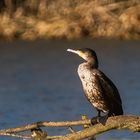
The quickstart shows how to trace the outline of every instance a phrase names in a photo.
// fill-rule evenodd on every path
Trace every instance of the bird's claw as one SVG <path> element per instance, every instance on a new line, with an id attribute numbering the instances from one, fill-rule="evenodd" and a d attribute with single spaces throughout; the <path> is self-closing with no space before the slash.
<path id="1" fill-rule="evenodd" d="M 98 117 L 94 117 L 92 118 L 91 119 L 91 124 L 94 125 L 100 122 L 98 122 Z"/>
<path id="2" fill-rule="evenodd" d="M 100 123 L 103 125 L 105 125 L 106 122 L 108 118 L 108 115 L 104 115 L 106 116 L 101 116 L 93 117 L 91 120 L 91 124 L 94 125 Z"/>

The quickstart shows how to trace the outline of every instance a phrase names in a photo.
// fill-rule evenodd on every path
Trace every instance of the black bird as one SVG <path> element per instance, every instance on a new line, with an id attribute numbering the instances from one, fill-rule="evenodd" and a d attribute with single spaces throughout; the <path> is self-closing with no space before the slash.
<path id="1" fill-rule="evenodd" d="M 123 114 L 122 103 L 119 93 L 116 87 L 113 83 L 103 72 L 98 69 L 98 61 L 96 53 L 91 49 L 87 48 L 84 48 L 76 50 L 69 49 L 66 51 L 72 52 L 77 54 L 85 60 L 86 62 L 83 63 L 79 65 L 78 70 L 78 74 L 81 80 L 84 92 L 89 102 L 95 107 L 98 112 L 98 117 L 101 117 L 101 112 L 105 113 L 107 117 L 112 116 L 116 116 L 121 115 Z"/>

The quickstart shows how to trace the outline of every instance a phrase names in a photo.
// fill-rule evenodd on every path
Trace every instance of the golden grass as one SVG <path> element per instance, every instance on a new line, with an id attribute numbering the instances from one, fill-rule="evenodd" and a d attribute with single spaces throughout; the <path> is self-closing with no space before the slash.
<path id="1" fill-rule="evenodd" d="M 26 6 L 22 7 L 18 7 L 12 14 L 5 10 L 0 14 L 0 37 L 7 39 L 15 39 L 15 38 L 32 40 L 40 38 L 61 38 L 72 39 L 86 37 L 96 38 L 100 37 L 111 38 L 134 39 L 140 39 L 140 4 L 139 0 L 129 0 L 125 1 L 117 0 L 119 1 L 111 0 L 66 0 L 65 2 L 62 0 L 51 0 L 53 1 L 44 0 L 43 3 L 39 3 L 37 9 L 31 5 L 28 4 L 28 10 Z M 26 5 L 27 7 L 27 2 Z"/>

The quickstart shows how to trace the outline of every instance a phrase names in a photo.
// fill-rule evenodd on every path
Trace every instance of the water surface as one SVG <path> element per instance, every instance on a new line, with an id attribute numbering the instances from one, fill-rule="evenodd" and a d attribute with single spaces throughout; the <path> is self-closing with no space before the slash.
<path id="1" fill-rule="evenodd" d="M 40 41 L 28 42 L 21 41 L 9 42 L 1 42 L 0 45 L 0 129 L 5 128 L 14 127 L 33 122 L 46 120 L 47 121 L 75 120 L 80 119 L 81 115 L 85 114 L 91 117 L 96 115 L 96 111 L 94 109 L 85 98 L 77 72 L 77 68 L 80 63 L 82 63 L 82 59 L 77 56 L 66 51 L 67 48 L 76 48 L 89 47 L 94 49 L 97 53 L 100 64 L 100 68 L 107 76 L 111 78 L 118 88 L 120 92 L 123 102 L 123 106 L 125 114 L 129 114 L 140 115 L 140 92 L 140 41 L 95 40 L 61 41 L 54 40 L 50 41 Z M 98 140 L 140 140 L 140 134 L 126 131 L 119 131 L 113 130 L 97 137 Z M 57 129 L 48 129 L 50 135 L 55 134 L 64 134 L 68 132 L 66 129 L 59 128 Z M 16 138 L 0 137 L 1 140 L 10 140 Z"/>

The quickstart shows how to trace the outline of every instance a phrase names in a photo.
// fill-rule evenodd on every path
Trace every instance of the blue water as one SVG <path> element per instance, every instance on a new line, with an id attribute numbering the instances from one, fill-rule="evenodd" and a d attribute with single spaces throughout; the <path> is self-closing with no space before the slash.
<path id="1" fill-rule="evenodd" d="M 61 41 L 54 40 L 46 41 L 38 40 L 40 41 L 28 42 L 23 41 L 5 42 L 0 42 L 0 129 L 19 126 L 38 121 L 50 121 L 75 120 L 80 119 L 81 115 L 85 114 L 89 116 L 89 117 L 96 116 L 96 112 L 92 106 L 88 102 L 85 98 L 77 72 L 77 68 L 82 59 L 77 56 L 66 51 L 67 48 L 76 48 L 89 47 L 94 49 L 97 53 L 100 64 L 100 68 L 106 75 L 112 79 L 118 88 L 122 97 L 124 112 L 127 114 L 140 115 L 140 41 L 129 41 L 107 40 L 97 40 Z M 114 130 L 97 136 L 97 140 L 140 140 L 140 134 L 127 131 Z M 47 129 L 50 135 L 57 134 L 64 134 L 68 132 L 67 129 L 57 128 Z M 0 140 L 12 140 L 17 138 L 4 137 L 0 137 Z"/>

